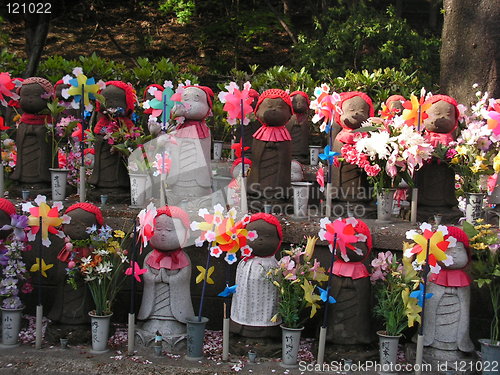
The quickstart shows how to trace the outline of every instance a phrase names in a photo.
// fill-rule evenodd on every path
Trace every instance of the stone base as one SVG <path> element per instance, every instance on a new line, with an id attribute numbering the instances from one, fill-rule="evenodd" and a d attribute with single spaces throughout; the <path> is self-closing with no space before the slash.
<path id="1" fill-rule="evenodd" d="M 258 326 L 249 326 L 238 324 L 231 320 L 230 323 L 230 332 L 246 338 L 277 338 L 281 337 L 281 329 L 279 325 L 266 327 Z"/>
<path id="2" fill-rule="evenodd" d="M 441 223 L 443 224 L 456 223 L 464 215 L 457 207 L 441 206 L 437 207 L 429 206 L 418 206 L 417 211 L 417 221 L 422 222 L 435 223 L 434 215 L 439 214 L 442 216 Z"/>
<path id="3" fill-rule="evenodd" d="M 130 205 L 131 200 L 130 196 L 130 192 L 129 190 L 109 188 L 93 188 L 95 189 L 90 189 L 86 191 L 87 201 L 96 202 L 101 202 L 100 195 L 108 195 L 108 199 L 106 204 L 126 204 Z"/>
<path id="4" fill-rule="evenodd" d="M 424 347 L 423 354 L 423 362 L 432 365 L 433 372 L 438 372 L 442 373 L 450 371 L 451 372 L 455 371 L 461 374 L 468 375 L 477 374 L 476 367 L 477 369 L 476 363 L 478 360 L 475 353 L 465 353 L 458 350 L 443 350 L 430 347 Z M 416 357 L 416 343 L 407 343 L 405 346 L 405 355 L 407 360 L 411 363 L 415 361 Z"/>
<path id="5" fill-rule="evenodd" d="M 29 200 L 34 200 L 37 195 L 46 195 L 47 199 L 51 199 L 51 193 L 52 195 L 51 187 L 50 183 L 19 183 L 13 182 L 6 190 L 8 191 L 10 199 L 15 198 L 22 198 L 22 191 L 26 190 L 30 191 Z"/>
<path id="6" fill-rule="evenodd" d="M 186 334 L 168 335 L 163 336 L 162 346 L 167 352 L 177 354 L 185 352 L 186 348 Z M 155 335 L 152 335 L 151 333 L 139 328 L 136 329 L 135 340 L 137 345 L 141 345 L 145 347 L 153 347 L 155 344 Z"/>

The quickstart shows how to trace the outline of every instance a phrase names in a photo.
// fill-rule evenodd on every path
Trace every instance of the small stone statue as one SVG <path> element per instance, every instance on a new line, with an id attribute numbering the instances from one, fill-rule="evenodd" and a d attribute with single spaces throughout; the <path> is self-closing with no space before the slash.
<path id="1" fill-rule="evenodd" d="M 123 126 L 130 130 L 135 126 L 131 119 L 136 101 L 136 96 L 135 91 L 132 86 L 121 81 L 108 81 L 101 93 L 105 99 L 105 105 L 97 102 L 96 109 L 99 114 L 98 122 L 94 128 L 95 139 L 95 162 L 93 172 L 88 182 L 99 189 L 108 189 L 116 192 L 116 189 L 128 189 L 130 185 L 128 174 L 122 155 L 117 151 L 112 149 L 112 145 L 105 139 L 105 135 L 112 133 Z"/>
<path id="2" fill-rule="evenodd" d="M 0 198 L 0 229 L 5 225 L 11 225 L 11 215 L 16 214 L 16 209 L 13 203 L 8 200 L 4 198 Z M 12 229 L 7 230 L 0 230 L 0 240 L 3 241 L 12 233 Z"/>
<path id="3" fill-rule="evenodd" d="M 432 293 L 432 297 L 425 301 L 424 345 L 428 347 L 425 352 L 432 358 L 442 361 L 450 361 L 459 360 L 464 357 L 464 353 L 473 352 L 474 346 L 469 335 L 470 291 L 471 280 L 465 269 L 471 259 L 468 236 L 460 228 L 448 226 L 448 236 L 454 237 L 457 241 L 455 246 L 447 249 L 446 253 L 453 258 L 453 264 L 449 266 L 440 263 L 441 269 L 439 273 L 431 275 L 425 293 Z"/>
<path id="4" fill-rule="evenodd" d="M 426 164 L 416 172 L 416 184 L 419 190 L 418 195 L 418 205 L 432 207 L 452 207 L 457 205 L 457 201 L 455 197 L 455 174 L 449 166 L 434 160 Z M 424 120 L 423 124 L 425 127 L 425 139 L 435 147 L 439 145 L 447 146 L 451 142 L 455 141 L 454 133 L 458 125 L 459 110 L 456 101 L 451 97 L 444 95 L 435 95 L 426 100 L 433 105 L 426 111 L 429 117 Z"/>
<path id="5" fill-rule="evenodd" d="M 66 268 L 71 267 L 73 263 L 82 258 L 90 255 L 90 249 L 86 248 L 74 248 L 69 241 L 89 239 L 90 234 L 87 233 L 87 228 L 94 226 L 102 226 L 104 222 L 103 216 L 101 210 L 96 206 L 90 203 L 78 203 L 70 206 L 65 212 L 71 219 L 69 224 L 63 225 L 63 230 L 67 238 L 66 243 L 59 253 L 57 258 L 60 262 L 57 263 L 56 281 L 56 291 L 54 303 L 48 315 L 51 320 L 58 323 L 75 325 L 88 323 L 89 319 L 88 313 L 91 309 L 91 300 L 87 287 L 81 278 L 77 282 L 77 290 L 66 283 Z"/>
<path id="6" fill-rule="evenodd" d="M 342 128 L 335 138 L 333 145 L 333 151 L 340 153 L 341 149 L 344 144 L 354 144 L 353 138 L 355 134 L 351 131 L 358 128 L 370 117 L 374 117 L 374 108 L 371 100 L 369 96 L 361 92 L 354 91 L 341 93 L 341 101 L 339 104 L 343 113 L 340 115 L 335 113 L 335 120 Z M 369 186 L 366 174 L 363 170 L 356 166 L 345 162 L 341 162 L 339 167 L 332 166 L 332 176 L 333 198 L 337 198 L 344 201 L 361 201 L 370 199 Z"/>
<path id="7" fill-rule="evenodd" d="M 292 101 L 293 111 L 294 112 L 286 126 L 290 133 L 292 138 L 292 158 L 297 160 L 302 163 L 307 163 L 309 160 L 309 147 L 310 125 L 309 117 L 308 115 L 310 100 L 307 94 L 302 91 L 293 91 L 290 95 Z"/>
<path id="8" fill-rule="evenodd" d="M 190 220 L 186 212 L 176 206 L 166 206 L 158 209 L 154 224 L 154 231 L 150 241 L 153 250 L 145 257 L 144 266 L 148 271 L 144 274 L 144 285 L 142 301 L 138 318 L 145 321 L 141 328 L 137 333 L 146 347 L 154 343 L 155 334 L 158 330 L 169 347 L 175 350 L 186 334 L 186 319 L 194 316 L 190 290 L 191 264 L 189 257 L 182 249 L 189 237 Z"/>
<path id="9" fill-rule="evenodd" d="M 263 337 L 276 336 L 277 328 L 281 322 L 271 322 L 271 318 L 278 312 L 278 290 L 265 276 L 268 270 L 278 266 L 275 254 L 279 251 L 283 237 L 281 225 L 278 219 L 273 215 L 264 213 L 258 213 L 252 215 L 246 229 L 257 231 L 258 237 L 250 244 L 253 250 L 251 256 L 243 259 L 238 264 L 235 283 L 238 287 L 232 298 L 231 313 L 231 332 L 247 337 Z"/>
<path id="10" fill-rule="evenodd" d="M 403 96 L 399 95 L 391 95 L 382 105 L 382 111 L 379 112 L 382 118 L 392 119 L 396 115 L 401 115 L 404 109 L 403 104 L 406 100 Z"/>
<path id="11" fill-rule="evenodd" d="M 261 94 L 254 112 L 257 118 L 262 125 L 253 136 L 252 151 L 252 158 L 253 164 L 251 172 L 248 177 L 248 192 L 259 195 L 262 191 L 267 190 L 277 199 L 282 199 L 287 197 L 290 188 L 291 144 L 291 136 L 285 125 L 289 120 L 293 112 L 292 104 L 289 96 L 285 91 L 277 89 L 270 89 Z"/>
<path id="12" fill-rule="evenodd" d="M 211 141 L 210 130 L 206 124 L 205 120 L 211 113 L 214 94 L 209 87 L 201 86 L 185 86 L 181 96 L 181 105 L 176 105 L 173 110 L 175 116 L 181 116 L 185 118 L 184 122 L 177 126 L 175 134 L 176 144 L 169 147 L 172 160 L 171 169 L 167 178 L 167 183 L 172 191 L 167 198 L 168 202 L 172 204 L 178 204 L 185 199 L 199 208 L 199 199 L 206 199 L 212 192 L 211 148 Z"/>
<path id="13" fill-rule="evenodd" d="M 363 262 L 368 258 L 372 248 L 372 239 L 369 227 L 362 220 L 350 218 L 343 220 L 356 222 L 354 226 L 356 233 L 367 239 L 354 244 L 356 251 L 348 250 L 346 254 L 342 254 L 337 248 L 332 273 L 332 295 L 337 301 L 329 307 L 328 317 L 329 321 L 327 335 L 327 341 L 336 344 L 367 344 L 373 342 L 373 334 L 370 326 L 371 318 L 371 286 L 369 278 L 370 275 Z"/>
<path id="14" fill-rule="evenodd" d="M 300 182 L 304 180 L 304 170 L 302 164 L 296 160 L 292 160 L 291 163 L 291 182 Z"/>
<path id="15" fill-rule="evenodd" d="M 51 165 L 52 154 L 51 145 L 52 141 L 44 125 L 52 123 L 52 119 L 50 115 L 43 113 L 48 113 L 47 103 L 54 96 L 54 90 L 50 82 L 43 78 L 37 77 L 30 77 L 23 81 L 20 91 L 20 106 L 24 113 L 19 121 L 16 138 L 17 154 L 17 160 L 15 169 L 10 178 L 21 183 L 34 184 L 42 184 L 50 182 L 50 174 L 49 169 Z"/>

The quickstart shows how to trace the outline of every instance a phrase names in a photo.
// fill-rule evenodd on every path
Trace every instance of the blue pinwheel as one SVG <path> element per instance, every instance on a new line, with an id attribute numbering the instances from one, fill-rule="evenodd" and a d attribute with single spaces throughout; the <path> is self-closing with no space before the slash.
<path id="1" fill-rule="evenodd" d="M 236 292 L 237 286 L 238 285 L 229 286 L 227 285 L 223 291 L 218 294 L 218 296 L 223 297 L 228 297 Z"/>
<path id="2" fill-rule="evenodd" d="M 321 160 L 328 160 L 328 161 L 330 165 L 334 163 L 335 156 L 336 157 L 340 155 L 338 152 L 335 152 L 331 151 L 331 149 L 330 145 L 327 145 L 324 149 L 324 153 L 321 153 L 318 155 Z"/>
<path id="3" fill-rule="evenodd" d="M 424 297 L 424 284 L 422 283 L 420 283 L 419 290 L 414 291 L 410 293 L 410 297 L 412 298 L 416 298 L 418 301 L 418 305 L 421 307 L 423 307 Z M 432 297 L 433 295 L 433 293 L 425 293 L 425 299 L 428 299 Z"/>
<path id="4" fill-rule="evenodd" d="M 153 109 L 152 116 L 157 117 L 162 116 L 162 121 L 164 128 L 170 119 L 170 113 L 172 109 L 177 101 L 170 99 L 174 94 L 174 90 L 170 87 L 166 87 L 163 91 L 159 90 L 154 92 L 154 98 L 149 101 L 149 106 Z"/>
<path id="5" fill-rule="evenodd" d="M 328 299 L 328 303 L 332 304 L 337 302 L 333 296 L 329 296 L 330 288 L 331 287 L 327 287 L 327 289 L 323 289 L 318 286 L 315 287 L 320 291 L 320 297 L 323 302 L 327 302 L 327 298 Z"/>

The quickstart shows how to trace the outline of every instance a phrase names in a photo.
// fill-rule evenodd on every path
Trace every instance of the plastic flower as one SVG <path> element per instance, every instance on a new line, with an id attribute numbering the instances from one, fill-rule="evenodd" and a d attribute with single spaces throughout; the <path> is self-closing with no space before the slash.
<path id="1" fill-rule="evenodd" d="M 35 200 L 35 203 L 37 203 L 38 207 L 34 206 L 29 202 L 22 205 L 23 211 L 31 213 L 28 219 L 28 225 L 30 229 L 28 233 L 28 241 L 34 241 L 38 232 L 40 231 L 40 218 L 42 221 L 41 233 L 43 246 L 49 247 L 51 243 L 49 237 L 49 233 L 56 235 L 61 238 L 65 237 L 64 231 L 56 229 L 62 224 L 69 223 L 70 217 L 66 215 L 59 217 L 59 212 L 63 207 L 61 202 L 56 202 L 51 208 L 46 202 L 46 196 L 38 195 Z"/>
<path id="2" fill-rule="evenodd" d="M 426 261 L 426 251 L 428 245 L 429 247 L 428 265 L 430 266 L 430 273 L 439 273 L 441 268 L 437 262 L 439 261 L 448 266 L 453 263 L 452 257 L 447 255 L 445 252 L 448 248 L 455 246 L 457 241 L 454 237 L 448 236 L 445 241 L 444 236 L 448 234 L 447 226 L 439 226 L 435 232 L 432 231 L 432 226 L 427 223 L 423 223 L 420 227 L 422 234 L 421 234 L 414 230 L 406 231 L 406 238 L 414 241 L 414 244 L 404 251 L 404 256 L 409 258 L 416 254 L 416 258 L 414 267 L 421 267 Z"/>
<path id="3" fill-rule="evenodd" d="M 5 225 L 0 228 L 0 231 L 7 230 L 13 230 L 14 238 L 17 240 L 22 241 L 26 240 L 26 236 L 25 229 L 27 227 L 28 223 L 28 219 L 26 216 L 13 214 L 12 216 L 11 214 L 11 224 L 9 225 Z"/>
<path id="4" fill-rule="evenodd" d="M 138 281 L 136 282 L 141 282 L 141 280 L 140 276 L 147 272 L 147 269 L 141 269 L 137 262 L 132 261 L 130 264 L 130 267 L 125 270 L 125 274 L 129 276 L 133 274 L 135 279 Z"/>
<path id="5" fill-rule="evenodd" d="M 46 264 L 43 258 L 42 258 L 40 263 L 40 258 L 37 257 L 35 263 L 31 266 L 30 271 L 31 272 L 41 272 L 41 275 L 46 278 L 47 278 L 47 274 L 46 271 L 50 269 L 55 265 L 51 264 Z"/>
<path id="6" fill-rule="evenodd" d="M 13 91 L 15 88 L 15 84 L 12 80 L 9 72 L 3 72 L 1 73 L 0 74 L 0 102 L 3 106 L 7 107 L 8 103 L 5 99 L 6 97 L 10 98 L 14 100 L 18 100 L 20 98 L 18 94 Z"/>
<path id="7" fill-rule="evenodd" d="M 421 96 L 419 100 L 414 94 L 411 94 L 410 99 L 404 102 L 403 105 L 404 108 L 402 116 L 405 121 L 407 125 L 416 127 L 421 126 L 422 123 L 428 116 L 426 112 L 431 106 L 431 103 L 424 103 L 425 99 L 425 90 Z"/>
<path id="8" fill-rule="evenodd" d="M 320 306 L 317 302 L 321 300 L 320 296 L 316 295 L 314 292 L 315 286 L 310 283 L 306 278 L 301 286 L 304 291 L 304 299 L 311 308 L 310 318 L 311 318 L 316 314 L 317 310 Z"/>
<path id="9" fill-rule="evenodd" d="M 142 248 L 146 246 L 153 235 L 154 227 L 154 220 L 156 216 L 157 212 L 156 208 L 152 202 L 145 209 L 141 210 L 138 215 L 139 221 L 138 234 L 138 238 L 142 239 L 141 244 L 142 244 L 141 249 L 142 254 Z"/>
<path id="10" fill-rule="evenodd" d="M 359 254 L 363 253 L 358 249 L 353 245 L 358 242 L 365 242 L 367 237 L 362 234 L 356 233 L 354 228 L 357 224 L 357 220 L 353 218 L 343 219 L 336 219 L 333 223 L 326 217 L 320 220 L 320 230 L 318 234 L 320 239 L 329 242 L 330 251 L 334 252 L 333 246 L 336 238 L 336 247 L 340 250 L 341 256 L 346 262 L 350 260 L 347 255 L 347 249 L 351 250 Z"/>
<path id="11" fill-rule="evenodd" d="M 224 87 L 229 91 L 225 92 L 220 92 L 218 96 L 220 100 L 224 105 L 223 110 L 227 112 L 227 120 L 230 125 L 235 125 L 238 119 L 241 121 L 243 115 L 243 124 L 248 125 L 250 121 L 247 115 L 253 112 L 252 103 L 254 99 L 248 95 L 252 85 L 247 81 L 244 85 L 244 89 L 240 91 L 238 85 L 232 81 L 228 86 Z"/>

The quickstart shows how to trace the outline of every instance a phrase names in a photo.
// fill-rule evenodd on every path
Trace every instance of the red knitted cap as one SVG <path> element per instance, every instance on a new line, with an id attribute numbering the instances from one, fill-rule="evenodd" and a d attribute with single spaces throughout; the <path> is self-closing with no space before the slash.
<path id="1" fill-rule="evenodd" d="M 154 87 L 161 91 L 164 91 L 164 87 L 158 84 L 149 84 L 145 89 L 143 95 L 143 100 L 146 100 L 146 95 L 148 94 L 148 90 L 152 87 Z"/>
<path id="2" fill-rule="evenodd" d="M 10 216 L 16 213 L 16 209 L 13 203 L 8 200 L 4 198 L 0 198 L 0 210 L 1 210 Z"/>
<path id="3" fill-rule="evenodd" d="M 254 89 L 250 89 L 249 92 L 249 96 L 253 98 L 258 98 L 259 96 L 259 95 L 258 91 Z"/>
<path id="4" fill-rule="evenodd" d="M 22 82 L 22 86 L 21 87 L 26 85 L 33 84 L 35 84 L 34 83 L 39 85 L 44 89 L 46 93 L 50 94 L 52 97 L 54 94 L 54 88 L 50 82 L 44 78 L 38 77 L 29 77 Z"/>
<path id="5" fill-rule="evenodd" d="M 57 81 L 54 85 L 54 93 L 55 91 L 59 85 L 64 84 L 64 81 L 61 79 Z"/>
<path id="6" fill-rule="evenodd" d="M 400 95 L 390 95 L 392 96 L 388 97 L 385 103 L 386 106 L 389 107 L 389 105 L 391 102 L 398 101 L 402 101 L 403 103 L 407 99 Z"/>
<path id="7" fill-rule="evenodd" d="M 126 100 L 126 104 L 127 108 L 125 108 L 126 114 L 129 115 L 133 112 L 137 98 L 135 90 L 131 85 L 122 81 L 106 81 L 106 87 L 112 85 L 122 89 L 125 91 Z M 96 111 L 100 111 L 101 104 L 98 100 L 96 103 Z M 98 93 L 102 93 L 102 89 L 101 91 Z"/>
<path id="8" fill-rule="evenodd" d="M 358 223 L 357 224 L 354 228 L 357 233 L 365 235 L 367 238 L 366 242 L 368 250 L 367 256 L 372 249 L 372 237 L 371 232 L 367 224 L 363 221 L 359 219 L 356 219 Z"/>
<path id="9" fill-rule="evenodd" d="M 85 202 L 81 202 L 83 203 L 78 203 L 74 204 L 67 208 L 65 212 L 66 214 L 72 211 L 77 209 L 81 209 L 90 213 L 94 214 L 96 219 L 97 223 L 102 226 L 104 222 L 103 216 L 101 211 L 98 207 L 93 204 Z"/>
<path id="10" fill-rule="evenodd" d="M 450 236 L 454 237 L 457 241 L 458 242 L 462 242 L 467 252 L 468 257 L 470 262 L 472 256 L 471 251 L 469 244 L 469 239 L 466 233 L 460 228 L 453 226 L 447 226 L 448 231 L 448 235 L 444 237 L 447 239 L 449 235 Z"/>
<path id="11" fill-rule="evenodd" d="M 294 113 L 292 104 L 290 96 L 284 91 L 280 89 L 269 89 L 265 91 L 259 96 L 259 98 L 254 111 L 256 114 L 260 105 L 264 100 L 268 98 L 271 99 L 279 98 L 283 100 L 289 107 L 292 114 Z"/>
<path id="12" fill-rule="evenodd" d="M 455 126 L 453 130 L 452 130 L 453 132 L 458 125 L 458 119 L 460 115 L 460 114 L 457 101 L 453 98 L 449 96 L 445 95 L 433 95 L 428 99 L 424 102 L 427 103 L 433 104 L 439 101 L 443 101 L 453 105 L 455 110 Z"/>
<path id="13" fill-rule="evenodd" d="M 296 95 L 300 95 L 306 99 L 308 107 L 309 107 L 310 101 L 308 94 L 302 91 L 297 90 L 297 91 L 292 92 L 290 95 L 291 98 Z"/>
<path id="14" fill-rule="evenodd" d="M 235 159 L 232 165 L 230 172 L 232 176 L 234 170 L 237 166 L 241 164 L 242 160 L 241 156 L 240 158 Z M 252 161 L 249 159 L 248 158 L 244 158 L 244 163 L 249 165 L 251 168 L 252 164 Z"/>
<path id="15" fill-rule="evenodd" d="M 157 211 L 156 217 L 157 217 L 164 214 L 170 217 L 180 219 L 186 230 L 189 231 L 190 225 L 190 220 L 188 215 L 182 208 L 175 206 L 166 206 L 159 208 Z"/>
<path id="16" fill-rule="evenodd" d="M 188 86 L 184 86 L 184 89 L 191 87 L 199 88 L 205 92 L 207 98 L 207 102 L 209 106 L 209 107 L 211 110 L 213 106 L 213 102 L 214 94 L 211 88 L 207 87 L 208 86 L 186 85 Z"/>
<path id="17" fill-rule="evenodd" d="M 362 92 L 354 91 L 350 92 L 344 92 L 340 94 L 341 100 L 339 104 L 338 104 L 341 109 L 343 104 L 346 100 L 347 100 L 357 96 L 361 97 L 369 106 L 369 117 L 373 117 L 374 115 L 374 108 L 373 103 L 370 97 L 366 94 Z M 340 122 L 340 114 L 336 112 L 335 115 L 335 122 L 344 128 L 346 126 Z"/>
<path id="18" fill-rule="evenodd" d="M 255 214 L 251 215 L 249 223 L 252 222 L 259 220 L 263 220 L 266 222 L 275 226 L 278 234 L 279 240 L 279 242 L 276 251 L 280 248 L 283 238 L 282 226 L 281 225 L 279 221 L 274 215 L 260 212 Z"/>

